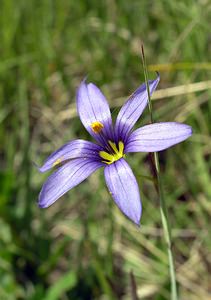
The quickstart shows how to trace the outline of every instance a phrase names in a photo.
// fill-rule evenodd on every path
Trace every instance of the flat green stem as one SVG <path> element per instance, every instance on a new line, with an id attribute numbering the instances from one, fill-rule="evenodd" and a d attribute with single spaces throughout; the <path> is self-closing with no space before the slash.
<path id="1" fill-rule="evenodd" d="M 165 242 L 166 240 L 167 249 L 169 264 L 169 268 L 171 283 L 171 300 L 178 300 L 177 291 L 176 277 L 172 250 L 171 235 L 171 230 L 168 217 L 168 213 L 165 200 L 164 198 L 161 179 L 160 172 L 160 168 L 158 154 L 157 152 L 154 152 L 154 158 L 155 164 L 158 189 L 160 208 L 161 218 L 163 227 Z M 150 93 L 148 81 L 148 76 L 146 62 L 145 58 L 143 45 L 142 44 L 141 48 L 144 73 L 148 96 L 148 105 L 150 116 L 151 123 L 153 123 L 153 119 L 152 108 Z"/>

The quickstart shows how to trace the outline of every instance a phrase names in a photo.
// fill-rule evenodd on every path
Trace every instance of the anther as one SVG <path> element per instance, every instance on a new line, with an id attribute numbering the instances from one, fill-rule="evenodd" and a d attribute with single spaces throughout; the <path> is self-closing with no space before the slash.
<path id="1" fill-rule="evenodd" d="M 63 159 L 59 158 L 53 163 L 53 167 L 57 166 L 58 165 L 63 161 L 61 160 Z"/>
<path id="2" fill-rule="evenodd" d="M 99 134 L 103 128 L 104 126 L 101 122 L 97 121 L 96 121 L 92 123 L 91 126 L 93 132 L 97 134 Z"/>

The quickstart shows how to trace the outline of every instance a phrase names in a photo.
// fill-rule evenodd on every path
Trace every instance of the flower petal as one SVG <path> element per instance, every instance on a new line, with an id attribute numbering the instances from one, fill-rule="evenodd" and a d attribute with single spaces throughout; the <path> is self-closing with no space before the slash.
<path id="1" fill-rule="evenodd" d="M 124 159 L 121 159 L 111 164 L 106 166 L 104 171 L 106 183 L 108 187 L 109 191 L 114 199 L 115 202 L 121 211 L 131 220 L 138 225 L 140 221 L 142 208 L 141 207 L 140 195 L 138 185 L 135 177 L 130 167 Z"/>
<path id="2" fill-rule="evenodd" d="M 130 152 L 154 152 L 163 150 L 183 141 L 192 135 L 192 128 L 188 125 L 175 122 L 165 122 L 161 123 L 156 123 L 152 124 L 139 128 L 133 132 L 131 134 L 128 139 L 127 143 L 125 147 L 125 153 Z"/>
<path id="3" fill-rule="evenodd" d="M 128 134 L 134 125 L 141 115 L 147 104 L 148 100 L 148 95 L 147 91 L 146 84 L 144 83 L 136 90 L 126 102 L 121 109 L 118 114 L 115 126 L 115 132 L 117 140 L 121 139 L 125 143 L 127 138 Z M 156 88 L 159 82 L 160 78 L 159 76 L 154 80 L 149 80 L 149 85 L 150 93 L 151 95 Z"/>
<path id="4" fill-rule="evenodd" d="M 72 160 L 66 163 L 50 176 L 47 180 L 43 186 L 39 196 L 39 203 L 38 201 L 40 207 L 45 208 L 53 204 L 54 202 L 68 191 L 83 181 L 92 173 L 103 165 L 102 163 L 94 161 L 90 159 L 79 158 L 79 159 Z"/>
<path id="5" fill-rule="evenodd" d="M 83 80 L 78 89 L 77 94 L 77 107 L 78 113 L 82 123 L 90 134 L 99 142 L 104 145 L 104 140 L 111 139 L 112 131 L 112 122 L 111 115 L 108 103 L 106 99 L 98 87 L 91 83 L 87 84 Z M 103 126 L 103 127 L 99 134 L 94 132 L 91 125 L 96 122 L 100 122 Z"/>
<path id="6" fill-rule="evenodd" d="M 80 140 L 75 140 L 71 141 L 64 145 L 54 152 L 46 159 L 44 163 L 39 169 L 40 172 L 44 172 L 48 170 L 57 165 L 59 165 L 65 161 L 70 159 L 77 158 L 92 158 L 96 160 L 100 160 L 101 159 L 99 156 L 99 151 L 100 151 L 104 150 L 100 146 L 88 141 L 82 140 L 78 139 Z"/>

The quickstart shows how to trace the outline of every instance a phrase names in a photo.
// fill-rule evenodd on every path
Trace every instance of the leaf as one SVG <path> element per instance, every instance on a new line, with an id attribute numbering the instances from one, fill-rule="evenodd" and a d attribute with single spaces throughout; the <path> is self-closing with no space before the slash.
<path id="1" fill-rule="evenodd" d="M 61 295 L 65 293 L 65 292 L 69 290 L 74 286 L 75 286 L 77 280 L 76 275 L 74 271 L 69 271 L 57 281 L 56 282 L 56 283 L 49 288 L 47 292 L 46 297 L 44 297 L 44 300 L 55 300 L 60 299 Z"/>

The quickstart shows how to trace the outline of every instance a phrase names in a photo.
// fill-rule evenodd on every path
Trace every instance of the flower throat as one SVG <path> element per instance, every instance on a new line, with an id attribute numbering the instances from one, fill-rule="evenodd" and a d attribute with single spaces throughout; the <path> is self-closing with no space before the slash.
<path id="1" fill-rule="evenodd" d="M 118 160 L 123 157 L 125 157 L 124 150 L 124 145 L 122 141 L 119 141 L 118 145 L 118 149 L 114 142 L 108 141 L 109 144 L 112 150 L 111 154 L 105 151 L 100 151 L 99 153 L 100 157 L 104 159 L 105 160 L 101 161 L 107 164 L 110 164 Z"/>
<path id="2" fill-rule="evenodd" d="M 103 157 L 103 162 L 107 164 L 110 164 L 118 160 L 123 157 L 125 157 L 124 150 L 124 143 L 121 141 L 119 141 L 118 145 L 118 149 L 115 143 L 109 140 L 108 143 L 110 147 L 110 151 L 108 152 L 104 151 L 100 151 L 99 154 L 102 159 Z M 101 134 L 102 130 L 104 127 L 104 126 L 101 122 L 97 121 L 96 121 L 91 124 L 92 131 L 97 134 Z"/>

